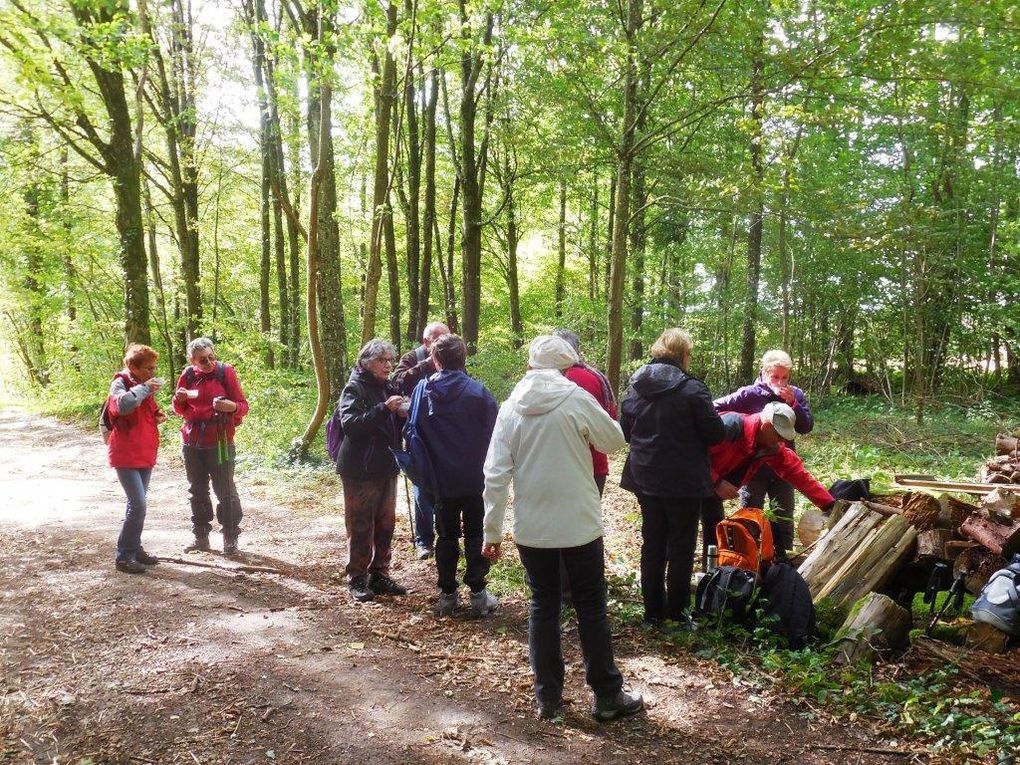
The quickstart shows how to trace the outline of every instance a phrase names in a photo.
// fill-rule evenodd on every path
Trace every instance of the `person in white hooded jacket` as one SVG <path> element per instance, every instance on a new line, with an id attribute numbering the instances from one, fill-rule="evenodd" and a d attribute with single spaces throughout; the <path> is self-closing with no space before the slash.
<path id="1" fill-rule="evenodd" d="M 623 679 L 614 662 L 606 602 L 603 533 L 599 492 L 592 478 L 593 467 L 590 447 L 608 454 L 619 450 L 625 443 L 620 426 L 605 412 L 593 396 L 566 378 L 562 372 L 578 362 L 577 353 L 563 339 L 545 334 L 534 339 L 529 347 L 529 369 L 499 410 L 484 466 L 484 555 L 494 561 L 500 556 L 509 487 L 512 480 L 515 492 L 513 534 L 532 592 L 529 625 L 529 645 L 539 717 L 550 720 L 560 714 L 565 671 L 560 642 L 560 563 L 562 559 L 572 590 L 588 684 L 595 693 L 592 714 L 602 722 L 643 709 L 643 699 L 623 691 Z"/>

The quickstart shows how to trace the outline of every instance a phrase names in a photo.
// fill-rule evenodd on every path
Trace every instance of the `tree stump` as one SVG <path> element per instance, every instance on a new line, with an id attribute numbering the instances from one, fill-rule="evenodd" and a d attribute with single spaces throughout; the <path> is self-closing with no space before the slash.
<path id="1" fill-rule="evenodd" d="M 968 628 L 966 639 L 966 645 L 991 654 L 1001 654 L 1005 652 L 1009 636 L 992 625 L 982 622 L 976 622 Z"/>
<path id="2" fill-rule="evenodd" d="M 889 596 L 877 593 L 869 593 L 842 626 L 837 634 L 841 635 L 839 647 L 836 654 L 836 661 L 845 664 L 851 664 L 863 659 L 871 660 L 877 652 L 898 648 L 906 645 L 912 621 L 910 611 L 896 604 Z"/>

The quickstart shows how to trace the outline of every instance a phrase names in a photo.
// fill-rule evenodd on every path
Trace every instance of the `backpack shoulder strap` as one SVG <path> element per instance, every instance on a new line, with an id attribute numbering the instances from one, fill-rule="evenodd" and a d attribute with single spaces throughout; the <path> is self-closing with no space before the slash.
<path id="1" fill-rule="evenodd" d="M 223 385 L 225 378 L 225 368 L 226 364 L 221 361 L 216 361 L 216 378 L 219 383 Z"/>
<path id="2" fill-rule="evenodd" d="M 192 365 L 188 365 L 184 371 L 184 387 L 189 388 L 193 385 L 196 374 L 194 367 Z"/>

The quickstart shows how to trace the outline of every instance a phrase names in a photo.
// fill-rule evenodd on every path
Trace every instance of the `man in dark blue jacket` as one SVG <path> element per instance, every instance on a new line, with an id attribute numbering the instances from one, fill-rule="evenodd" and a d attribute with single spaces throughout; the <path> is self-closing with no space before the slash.
<path id="1" fill-rule="evenodd" d="M 485 387 L 465 373 L 466 347 L 460 336 L 448 334 L 434 340 L 429 352 L 438 372 L 418 384 L 423 389 L 416 422 L 421 437 L 427 446 L 435 481 L 438 541 L 435 550 L 440 595 L 437 611 L 440 616 L 453 614 L 459 603 L 456 575 L 462 522 L 466 565 L 464 581 L 471 589 L 471 607 L 475 615 L 482 616 L 491 612 L 499 602 L 486 591 L 486 577 L 490 564 L 482 555 L 484 507 L 482 497 L 484 487 L 483 466 L 498 410 L 495 399 Z"/>

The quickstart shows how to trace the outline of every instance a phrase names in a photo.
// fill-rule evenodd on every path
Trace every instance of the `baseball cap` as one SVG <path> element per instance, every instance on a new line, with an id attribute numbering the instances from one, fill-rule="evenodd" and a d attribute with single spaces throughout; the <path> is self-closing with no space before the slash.
<path id="1" fill-rule="evenodd" d="M 770 402 L 762 410 L 760 416 L 762 421 L 771 423 L 779 435 L 788 442 L 796 438 L 795 423 L 795 415 L 791 407 L 784 403 Z"/>

